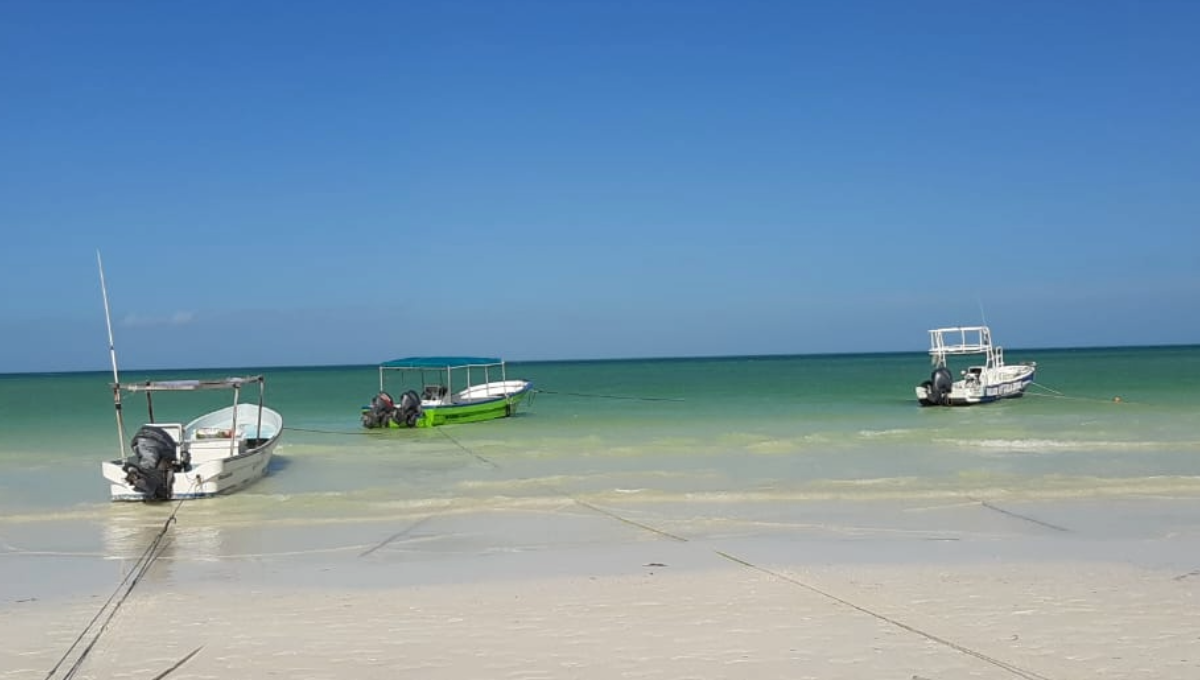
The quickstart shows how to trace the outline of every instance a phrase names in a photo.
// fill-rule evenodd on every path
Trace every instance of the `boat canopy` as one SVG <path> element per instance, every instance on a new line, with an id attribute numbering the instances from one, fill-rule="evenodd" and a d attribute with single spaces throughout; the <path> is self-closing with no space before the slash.
<path id="1" fill-rule="evenodd" d="M 460 356 L 446 356 L 444 357 L 411 357 L 392 360 L 382 363 L 379 368 L 443 369 L 464 367 L 500 365 L 504 362 L 499 358 Z"/>
<path id="2" fill-rule="evenodd" d="M 122 461 L 127 456 L 123 444 L 127 440 L 124 427 L 122 403 L 122 392 L 145 394 L 149 423 L 157 422 L 154 412 L 153 394 L 159 392 L 185 392 L 230 389 L 234 391 L 233 404 L 237 405 L 241 398 L 241 387 L 248 385 L 258 385 L 258 398 L 259 420 L 261 424 L 265 386 L 265 379 L 263 375 L 229 377 L 218 379 L 185 379 L 120 383 L 111 383 L 113 394 L 119 438 L 121 443 Z"/>
<path id="3" fill-rule="evenodd" d="M 198 379 L 136 382 L 132 383 L 122 383 L 115 386 L 127 392 L 184 391 L 190 391 L 220 389 L 234 389 L 251 384 L 261 384 L 265 381 L 262 375 L 255 376 L 231 377 L 220 379 Z"/>

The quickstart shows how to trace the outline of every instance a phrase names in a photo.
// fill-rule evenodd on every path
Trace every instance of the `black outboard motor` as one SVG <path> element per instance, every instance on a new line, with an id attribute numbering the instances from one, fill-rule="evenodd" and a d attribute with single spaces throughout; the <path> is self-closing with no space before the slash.
<path id="1" fill-rule="evenodd" d="M 126 473 L 126 481 L 136 490 L 144 494 L 147 500 L 158 501 L 171 500 L 174 473 L 184 468 L 186 460 L 180 461 L 177 455 L 177 445 L 171 435 L 161 428 L 153 426 L 142 426 L 135 435 L 131 443 L 134 456 L 132 460 L 125 463 L 123 467 Z"/>
<path id="2" fill-rule="evenodd" d="M 947 368 L 943 366 L 933 371 L 931 375 L 931 383 L 929 389 L 929 394 L 930 400 L 939 405 L 949 405 L 950 399 L 950 394 L 953 388 L 953 376 Z"/>
<path id="3" fill-rule="evenodd" d="M 398 426 L 405 427 L 415 427 L 422 413 L 421 403 L 421 399 L 417 392 L 413 390 L 408 390 L 402 394 L 400 403 L 393 417 Z"/>
<path id="4" fill-rule="evenodd" d="M 372 398 L 370 406 L 362 415 L 362 423 L 364 427 L 371 429 L 388 426 L 389 420 L 394 418 L 396 407 L 392 397 L 386 392 L 381 392 Z"/>

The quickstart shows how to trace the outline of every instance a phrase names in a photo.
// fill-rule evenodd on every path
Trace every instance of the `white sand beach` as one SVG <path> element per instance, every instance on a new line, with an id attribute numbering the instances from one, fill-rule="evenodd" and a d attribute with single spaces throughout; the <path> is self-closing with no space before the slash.
<path id="1" fill-rule="evenodd" d="M 1179 505 L 1148 502 L 1036 508 L 1043 515 L 1087 521 L 1086 536 L 1063 540 L 1027 521 L 973 505 L 955 512 L 960 530 L 981 516 L 1022 527 L 1014 531 L 962 533 L 945 524 L 929 534 L 745 534 L 677 540 L 647 531 L 599 541 L 435 555 L 384 537 L 377 546 L 206 560 L 164 556 L 125 600 L 74 677 L 152 679 L 196 650 L 169 678 L 421 678 L 425 679 L 798 678 L 996 679 L 1141 678 L 1190 680 L 1200 676 L 1200 559 L 1194 530 L 1180 531 Z M 27 572 L 26 596 L 10 581 L 0 613 L 0 679 L 45 678 L 112 592 L 93 582 L 83 593 L 44 577 L 69 578 L 86 564 L 7 554 L 5 565 L 41 563 Z M 547 528 L 528 516 L 500 521 L 536 533 Z M 1140 518 L 1141 531 L 1122 530 L 1116 516 Z M 841 509 L 867 522 L 880 508 Z M 430 541 L 440 533 L 437 518 L 421 526 Z M 571 514 L 563 522 L 589 526 L 596 518 Z M 458 517 L 446 527 L 486 521 Z"/>

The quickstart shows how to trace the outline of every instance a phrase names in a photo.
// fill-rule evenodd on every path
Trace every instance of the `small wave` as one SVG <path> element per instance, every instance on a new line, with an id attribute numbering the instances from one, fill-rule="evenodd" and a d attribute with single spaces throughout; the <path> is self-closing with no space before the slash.
<path id="1" fill-rule="evenodd" d="M 795 441 L 774 439 L 746 445 L 745 450 L 755 453 L 764 454 L 784 454 L 796 452 L 801 447 Z"/>
<path id="2" fill-rule="evenodd" d="M 914 431 L 907 428 L 892 428 L 894 429 L 874 430 L 861 430 L 857 432 L 859 436 L 865 438 L 874 438 L 899 437 L 912 434 Z"/>
<path id="3" fill-rule="evenodd" d="M 69 508 L 38 510 L 34 512 L 12 511 L 0 512 L 0 524 L 49 523 L 65 521 L 69 522 L 82 521 L 102 521 L 106 518 L 108 509 L 113 504 L 106 502 L 93 505 L 81 505 Z"/>
<path id="4" fill-rule="evenodd" d="M 1084 450 L 1107 449 L 1142 449 L 1157 448 L 1167 443 L 1161 442 L 1099 440 L 1017 439 L 934 439 L 935 442 L 966 448 L 1033 451 L 1044 450 Z M 1170 443 L 1175 447 L 1179 443 Z"/>

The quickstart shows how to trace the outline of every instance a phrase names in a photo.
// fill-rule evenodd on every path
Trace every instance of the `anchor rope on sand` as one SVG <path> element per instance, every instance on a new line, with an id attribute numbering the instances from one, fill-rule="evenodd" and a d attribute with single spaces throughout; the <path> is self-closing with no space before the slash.
<path id="1" fill-rule="evenodd" d="M 794 577 L 758 565 L 728 553 L 713 549 L 716 554 L 733 562 L 761 572 L 810 591 L 838 603 L 887 623 L 998 667 L 1027 680 L 1051 680 L 1047 676 L 1025 669 L 939 636 L 875 611 L 804 582 Z"/>
<path id="2" fill-rule="evenodd" d="M 712 547 L 712 553 L 735 564 L 751 569 L 804 589 L 839 604 L 931 641 L 990 664 L 1026 680 L 1053 680 L 1049 677 L 1002 660 L 881 613 L 824 590 L 797 578 L 756 564 L 748 560 Z M 617 512 L 603 508 L 581 499 L 570 493 L 546 484 L 541 485 L 548 490 L 569 499 L 583 507 L 615 520 L 681 543 L 692 543 L 687 538 L 626 517 Z M 461 450 L 497 470 L 502 470 L 501 466 L 476 452 L 440 428 L 440 432 Z M 1013 515 L 1027 520 L 1038 522 L 1026 517 Z M 1062 529 L 1051 525 L 1045 525 L 1055 529 Z M 993 507 L 997 511 L 1006 512 Z"/>
<path id="3" fill-rule="evenodd" d="M 1070 533 L 1072 531 L 1068 528 L 1053 524 L 1028 515 L 1017 513 L 998 506 L 988 501 L 975 498 L 968 496 L 969 499 L 977 503 L 984 508 L 1007 516 L 1016 519 L 1038 525 L 1051 530 Z"/>
<path id="4" fill-rule="evenodd" d="M 541 486 L 552 493 L 569 499 L 573 502 L 595 512 L 609 517 L 616 520 L 659 535 L 680 542 L 687 542 L 687 539 L 640 522 L 627 518 L 578 498 L 564 490 L 539 482 Z M 443 428 L 439 428 L 439 432 L 461 450 L 496 470 L 502 469 L 498 464 L 474 451 L 448 433 Z"/>
<path id="5" fill-rule="evenodd" d="M 51 680 L 75 650 L 99 623 L 91 639 L 82 649 L 75 660 L 62 676 L 63 680 L 74 677 L 132 591 L 165 550 L 165 538 L 181 507 L 184 499 L 180 499 L 156 535 L 123 579 L 45 677 L 46 680 Z M 173 671 L 197 653 L 198 648 L 174 666 L 158 676 L 160 678 Z"/>

